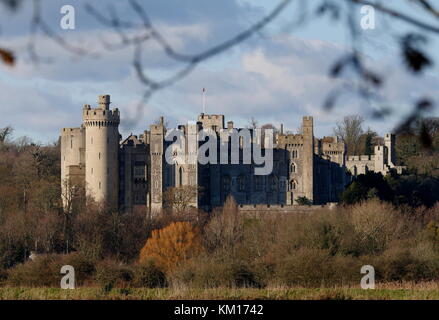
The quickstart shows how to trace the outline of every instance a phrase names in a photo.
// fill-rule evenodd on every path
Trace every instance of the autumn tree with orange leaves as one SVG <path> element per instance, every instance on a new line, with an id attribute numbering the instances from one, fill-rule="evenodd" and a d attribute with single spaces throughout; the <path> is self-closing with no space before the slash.
<path id="1" fill-rule="evenodd" d="M 147 241 L 144 247 L 141 249 L 139 263 L 145 263 L 149 260 L 153 260 L 166 271 L 171 271 L 181 262 L 186 260 L 191 257 L 197 255 L 202 251 L 202 247 L 200 233 L 198 229 L 187 222 L 175 222 L 164 228 L 159 230 L 154 230 L 151 237 Z"/>

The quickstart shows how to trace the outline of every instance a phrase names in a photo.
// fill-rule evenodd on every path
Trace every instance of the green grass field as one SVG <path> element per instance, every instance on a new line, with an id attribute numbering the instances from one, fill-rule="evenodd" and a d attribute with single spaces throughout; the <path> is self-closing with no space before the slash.
<path id="1" fill-rule="evenodd" d="M 80 288 L 72 290 L 64 290 L 57 288 L 0 288 L 0 300 L 42 300 L 140 300 L 184 299 L 195 300 L 211 299 L 246 300 L 256 299 L 309 300 L 400 300 L 419 300 L 417 299 L 439 300 L 439 288 L 394 289 L 382 288 L 371 290 L 366 290 L 351 288 L 313 289 L 305 288 L 283 289 L 167 289 L 149 289 L 145 288 L 113 289 L 109 292 L 105 292 L 101 289 L 97 288 Z"/>

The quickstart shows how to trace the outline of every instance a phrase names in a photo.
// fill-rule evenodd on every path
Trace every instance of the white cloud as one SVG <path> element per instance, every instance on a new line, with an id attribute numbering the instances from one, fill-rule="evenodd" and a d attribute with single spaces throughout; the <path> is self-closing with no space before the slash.
<path id="1" fill-rule="evenodd" d="M 293 130 L 299 126 L 303 115 L 314 115 L 317 135 L 331 134 L 335 122 L 345 115 L 356 113 L 366 114 L 367 109 L 353 96 L 343 97 L 331 113 L 324 112 L 322 106 L 328 94 L 340 81 L 328 77 L 329 69 L 335 61 L 346 53 L 345 48 L 329 42 L 305 39 L 284 34 L 261 40 L 255 39 L 234 49 L 200 64 L 194 72 L 174 85 L 156 93 L 143 112 L 142 117 L 133 122 L 138 102 L 144 89 L 130 65 L 132 54 L 130 49 L 108 52 L 100 59 L 74 59 L 47 38 L 38 39 L 39 49 L 43 55 L 48 55 L 56 58 L 56 63 L 36 66 L 24 60 L 0 79 L 8 81 L 0 83 L 0 111 L 7 115 L 1 119 L 0 126 L 10 124 L 17 128 L 17 132 L 38 136 L 49 141 L 56 139 L 60 127 L 79 126 L 81 119 L 81 104 L 86 103 L 94 104 L 98 94 L 106 93 L 111 94 L 115 105 L 121 110 L 122 118 L 121 130 L 123 134 L 139 133 L 146 129 L 150 123 L 161 115 L 165 115 L 172 125 L 194 119 L 201 110 L 201 88 L 207 87 L 207 113 L 223 113 L 243 127 L 251 117 L 255 117 L 262 123 L 285 124 L 285 128 Z M 187 15 L 194 18 L 175 17 L 176 13 L 165 13 L 163 5 L 157 5 L 156 10 L 160 11 L 156 26 L 176 48 L 183 52 L 198 52 L 223 38 L 228 38 L 241 22 L 234 21 L 244 12 L 228 17 L 225 9 L 212 21 L 195 10 L 184 9 Z M 411 103 L 425 95 L 435 95 L 439 83 L 437 75 L 431 75 L 418 79 L 403 71 L 390 55 L 387 60 L 368 61 L 371 67 L 385 75 L 387 80 L 382 92 L 387 101 L 397 106 L 399 114 L 407 111 Z M 162 78 L 182 65 L 168 58 L 156 44 L 145 47 L 143 58 L 148 75 Z M 108 30 L 84 28 L 68 36 L 69 41 L 103 52 L 99 38 L 114 42 L 118 40 L 117 34 Z M 383 133 L 391 130 L 400 117 L 395 116 L 385 122 L 369 122 L 371 127 Z M 23 50 L 28 38 L 24 34 L 4 39 L 4 43 Z M 224 5 L 227 9 L 231 2 Z M 225 34 L 217 32 L 227 30 Z"/>

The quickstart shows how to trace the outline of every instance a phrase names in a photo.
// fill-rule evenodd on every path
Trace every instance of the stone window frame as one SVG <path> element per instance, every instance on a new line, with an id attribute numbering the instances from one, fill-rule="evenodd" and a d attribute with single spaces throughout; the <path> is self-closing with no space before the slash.
<path id="1" fill-rule="evenodd" d="M 239 192 L 244 192 L 246 188 L 245 183 L 246 183 L 246 179 L 244 174 L 240 174 L 237 178 L 237 188 Z"/>
<path id="2" fill-rule="evenodd" d="M 289 188 L 290 192 L 292 190 L 296 190 L 298 185 L 297 181 L 295 179 L 291 179 L 289 182 Z"/>
<path id="3" fill-rule="evenodd" d="M 230 192 L 231 188 L 231 177 L 228 175 L 224 175 L 222 178 L 222 190 L 227 193 Z"/>
<path id="4" fill-rule="evenodd" d="M 298 167 L 296 163 L 294 162 L 293 161 L 290 165 L 290 172 L 293 173 L 297 173 L 297 169 Z"/>

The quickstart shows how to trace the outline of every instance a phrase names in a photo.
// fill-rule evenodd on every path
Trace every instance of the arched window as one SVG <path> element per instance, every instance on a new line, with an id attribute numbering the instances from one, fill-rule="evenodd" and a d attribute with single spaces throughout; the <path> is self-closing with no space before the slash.
<path id="1" fill-rule="evenodd" d="M 257 191 L 261 191 L 262 189 L 263 181 L 262 183 L 263 177 L 259 175 L 255 176 L 254 175 L 254 180 L 255 190 Z"/>
<path id="2" fill-rule="evenodd" d="M 270 182 L 270 190 L 273 191 L 277 191 L 278 189 L 278 180 L 277 176 L 273 175 L 271 175 L 269 180 Z"/>
<path id="3" fill-rule="evenodd" d="M 295 162 L 291 163 L 291 173 L 296 173 L 297 169 L 297 167 L 295 163 L 293 163 Z"/>
<path id="4" fill-rule="evenodd" d="M 223 176 L 222 181 L 222 185 L 224 193 L 225 192 L 229 192 L 230 190 L 230 177 L 228 175 L 224 175 L 226 176 Z"/>
<path id="5" fill-rule="evenodd" d="M 179 169 L 179 174 L 178 172 L 179 178 L 178 176 L 179 180 L 179 186 L 182 186 L 183 184 L 183 169 L 181 166 Z"/>
<path id="6" fill-rule="evenodd" d="M 245 191 L 245 176 L 243 175 L 239 175 L 237 179 L 238 189 L 238 191 Z"/>
<path id="7" fill-rule="evenodd" d="M 290 187 L 289 185 L 290 190 L 295 190 L 297 187 L 297 182 L 295 180 L 291 180 L 290 183 Z"/>

